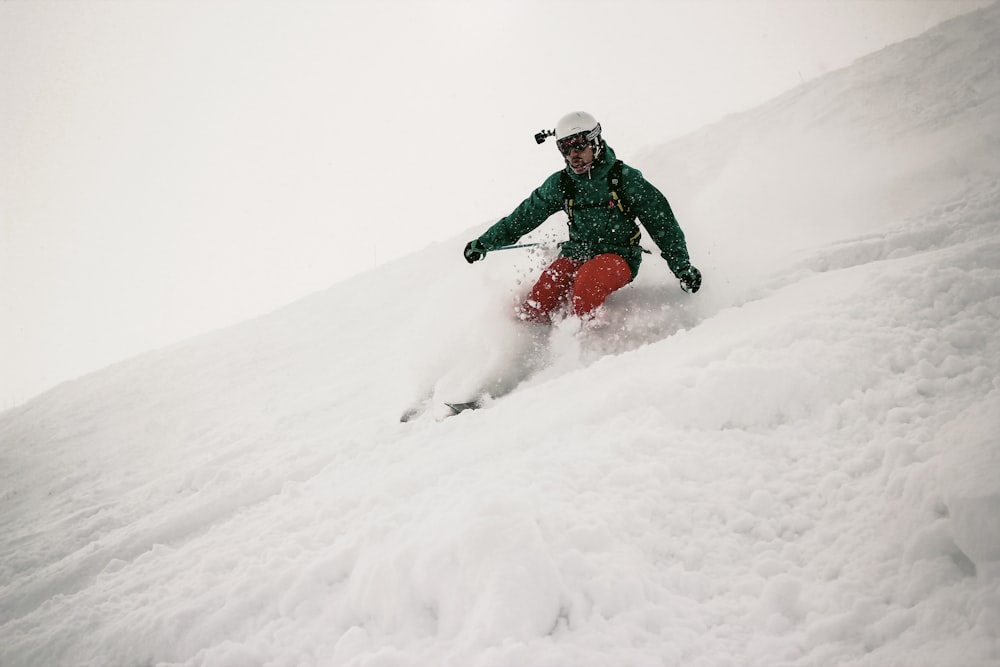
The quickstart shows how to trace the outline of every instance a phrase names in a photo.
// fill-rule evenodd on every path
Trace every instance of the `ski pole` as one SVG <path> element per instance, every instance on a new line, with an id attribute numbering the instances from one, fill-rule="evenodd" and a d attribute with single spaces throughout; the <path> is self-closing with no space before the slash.
<path id="1" fill-rule="evenodd" d="M 515 244 L 493 249 L 490 252 L 515 249 L 537 247 L 551 245 L 543 242 L 535 242 L 533 243 Z M 646 254 L 652 254 L 652 252 L 644 247 L 639 246 L 641 251 Z M 560 242 L 555 244 L 556 248 L 562 246 L 565 242 Z"/>
<path id="2" fill-rule="evenodd" d="M 548 245 L 552 245 L 547 243 L 541 242 L 531 243 L 517 244 L 505 246 L 492 250 L 491 252 L 514 249 L 536 247 Z M 560 243 L 555 244 L 557 247 L 562 245 L 561 241 Z"/>

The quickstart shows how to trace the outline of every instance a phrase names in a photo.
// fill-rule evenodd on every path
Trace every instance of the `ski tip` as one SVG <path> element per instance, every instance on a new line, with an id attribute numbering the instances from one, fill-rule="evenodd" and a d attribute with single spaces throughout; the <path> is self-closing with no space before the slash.
<path id="1" fill-rule="evenodd" d="M 400 417 L 400 423 L 406 423 L 415 419 L 424 413 L 426 409 L 426 406 L 418 406 L 406 410 Z"/>

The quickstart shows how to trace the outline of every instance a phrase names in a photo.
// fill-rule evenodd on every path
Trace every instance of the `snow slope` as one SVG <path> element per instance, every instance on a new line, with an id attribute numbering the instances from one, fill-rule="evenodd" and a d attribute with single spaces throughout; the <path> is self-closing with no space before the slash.
<path id="1" fill-rule="evenodd" d="M 60 387 L 0 417 L 0 665 L 304 666 L 515 665 L 928 665 L 1000 665 L 1000 164 L 1000 4 L 952 21 L 673 144 L 649 148 L 630 160 L 671 197 L 707 283 L 697 296 L 684 295 L 655 255 L 632 286 L 611 298 L 598 326 L 581 330 L 573 320 L 543 332 L 514 324 L 508 313 L 546 257 L 543 253 L 496 253 L 468 268 L 459 253 L 469 234 L 331 288 L 263 318 L 129 361 Z M 424 391 L 459 400 L 479 383 L 522 378 L 517 354 L 539 347 L 550 357 L 544 369 L 483 409 L 438 422 L 433 413 L 401 425 L 399 412 Z M 563 223 L 553 220 L 535 236 L 556 237 Z"/>

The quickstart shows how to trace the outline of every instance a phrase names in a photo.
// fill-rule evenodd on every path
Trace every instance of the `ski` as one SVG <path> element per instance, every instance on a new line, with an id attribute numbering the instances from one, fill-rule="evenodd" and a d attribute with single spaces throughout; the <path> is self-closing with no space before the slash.
<path id="1" fill-rule="evenodd" d="M 469 410 L 475 410 L 481 408 L 484 404 L 482 400 L 474 400 L 467 402 L 446 402 L 439 404 L 448 410 L 442 414 L 442 411 L 435 410 L 436 418 L 441 419 L 453 416 Z M 427 412 L 431 407 L 430 401 L 425 401 L 407 409 L 403 413 L 400 418 L 400 423 L 405 423 L 416 420 Z"/>
<path id="2" fill-rule="evenodd" d="M 475 410 L 482 407 L 482 402 L 478 400 L 474 400 L 474 401 L 462 403 L 445 403 L 444 405 L 451 409 L 456 415 L 467 410 Z"/>

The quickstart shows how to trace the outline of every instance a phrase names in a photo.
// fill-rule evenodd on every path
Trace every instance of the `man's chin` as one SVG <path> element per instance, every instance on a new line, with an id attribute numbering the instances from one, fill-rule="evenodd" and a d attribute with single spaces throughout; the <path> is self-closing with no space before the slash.
<path id="1" fill-rule="evenodd" d="M 590 169 L 593 163 L 589 163 L 578 166 L 573 164 L 572 163 L 569 165 L 571 169 L 575 174 L 580 175 L 587 173 Z"/>

